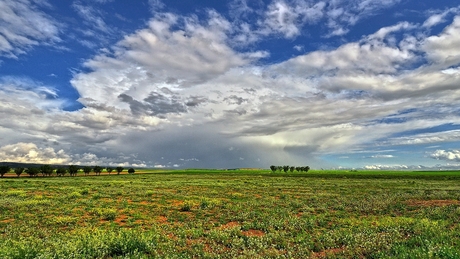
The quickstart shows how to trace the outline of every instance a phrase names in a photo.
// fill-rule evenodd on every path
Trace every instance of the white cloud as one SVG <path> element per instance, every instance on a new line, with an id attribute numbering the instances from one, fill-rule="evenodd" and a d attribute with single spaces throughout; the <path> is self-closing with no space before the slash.
<path id="1" fill-rule="evenodd" d="M 160 0 L 149 0 L 148 2 L 153 13 L 157 12 L 165 7 L 165 4 Z"/>
<path id="2" fill-rule="evenodd" d="M 67 164 L 72 161 L 69 155 L 66 154 L 62 149 L 57 151 L 50 147 L 46 148 L 41 148 L 37 147 L 34 143 L 15 143 L 17 144 L 7 145 L 0 147 L 0 160 L 7 162 L 37 163 L 46 164 Z"/>
<path id="3" fill-rule="evenodd" d="M 52 44 L 61 41 L 59 37 L 60 29 L 60 25 L 51 17 L 44 12 L 40 10 L 40 7 L 47 8 L 48 5 L 46 1 L 12 0 L 0 0 L 0 55 L 16 59 L 17 55 L 23 54 L 35 46 L 46 44 Z"/>
<path id="4" fill-rule="evenodd" d="M 421 167 L 417 166 L 398 165 L 384 165 L 378 164 L 380 165 L 368 165 L 363 167 L 363 169 L 368 170 L 399 170 L 416 169 L 422 169 Z"/>
<path id="5" fill-rule="evenodd" d="M 266 13 L 266 17 L 265 24 L 274 32 L 283 34 L 287 38 L 292 38 L 300 34 L 300 25 L 298 21 L 299 15 L 296 11 L 283 1 L 277 1 L 269 5 Z"/>
<path id="6" fill-rule="evenodd" d="M 145 111 L 149 110 L 155 114 L 163 114 L 160 109 L 164 108 L 180 113 L 185 111 L 186 104 L 190 98 L 194 98 L 192 92 L 189 96 L 185 96 L 181 93 L 192 87 L 204 83 L 225 73 L 234 67 L 243 66 L 254 60 L 266 56 L 265 52 L 245 53 L 238 53 L 233 50 L 225 43 L 226 37 L 225 31 L 230 30 L 230 25 L 225 19 L 213 12 L 210 12 L 207 24 L 202 24 L 192 18 L 183 20 L 184 28 L 172 30 L 171 26 L 176 26 L 179 18 L 171 14 L 164 14 L 158 19 L 154 19 L 149 22 L 148 28 L 140 30 L 133 34 L 127 36 L 114 47 L 113 55 L 101 54 L 86 62 L 85 66 L 95 71 L 89 74 L 80 73 L 76 75 L 72 82 L 82 97 L 81 100 L 85 105 L 91 102 L 138 111 Z M 120 105 L 120 97 L 126 103 Z M 94 89 L 93 85 L 98 85 L 98 89 Z"/>
<path id="7" fill-rule="evenodd" d="M 72 164 L 79 165 L 89 165 L 93 166 L 97 165 L 102 166 L 127 166 L 144 167 L 148 166 L 142 161 L 132 162 L 124 162 L 122 157 L 111 158 L 103 157 L 99 157 L 93 153 L 73 154 L 69 155 L 62 149 L 57 150 L 52 147 L 39 147 L 33 143 L 28 143 L 20 142 L 17 143 L 0 147 L 0 160 L 6 162 L 34 163 L 43 164 L 55 164 L 68 165 Z"/>
<path id="8" fill-rule="evenodd" d="M 6 78 L 0 81 L 0 116 L 10 118 L 0 122 L 0 147 L 6 147 L 3 156 L 10 159 L 37 154 L 38 159 L 44 159 L 47 153 L 51 158 L 74 163 L 101 164 L 124 164 L 158 166 L 230 166 L 234 163 L 244 163 L 250 166 L 261 157 L 260 165 L 281 162 L 298 164 L 308 158 L 319 164 L 314 158 L 326 154 L 358 152 L 378 145 L 436 143 L 458 139 L 458 132 L 431 133 L 395 138 L 394 134 L 416 129 L 430 128 L 448 123 L 460 123 L 456 106 L 460 97 L 458 70 L 459 64 L 442 57 L 450 52 L 456 42 L 456 20 L 437 36 L 429 37 L 420 25 L 403 22 L 382 28 L 358 41 L 344 44 L 335 49 L 310 52 L 279 64 L 261 65 L 256 61 L 270 54 L 264 51 L 242 53 L 233 48 L 235 37 L 246 36 L 238 40 L 246 43 L 260 39 L 264 29 L 268 29 L 266 35 L 278 34 L 284 37 L 294 37 L 307 25 L 330 19 L 338 26 L 329 29 L 343 29 L 376 10 L 390 5 L 395 2 L 362 1 L 355 12 L 339 1 L 327 5 L 285 1 L 274 1 L 266 24 L 249 28 L 243 33 L 244 22 L 236 26 L 215 11 L 208 11 L 206 20 L 201 21 L 196 16 L 182 17 L 174 14 L 157 12 L 144 28 L 126 36 L 113 47 L 101 50 L 99 54 L 85 62 L 85 70 L 75 74 L 71 82 L 80 95 L 85 108 L 72 112 L 62 111 L 63 104 L 56 89 L 30 80 Z M 425 53 L 431 63 L 421 65 Z M 372 158 L 394 158 L 384 154 Z M 306 18 L 307 8 L 312 14 Z"/>
<path id="9" fill-rule="evenodd" d="M 443 68 L 447 68 L 454 65 L 458 65 L 460 62 L 460 50 L 458 47 L 460 44 L 460 16 L 455 16 L 453 23 L 446 27 L 442 33 L 436 36 L 428 37 L 425 41 L 423 45 L 423 49 L 426 53 L 429 60 L 435 64 Z"/>
<path id="10" fill-rule="evenodd" d="M 460 150 L 449 150 L 451 151 L 445 150 L 437 150 L 431 154 L 430 155 L 431 158 L 439 160 L 453 161 L 460 162 Z"/>
<path id="11" fill-rule="evenodd" d="M 100 11 L 99 11 L 93 7 L 88 5 L 85 5 L 79 1 L 75 1 L 72 5 L 72 6 L 87 25 L 100 31 L 105 33 L 109 33 L 112 31 L 105 22 L 103 18 L 103 16 Z"/>
<path id="12" fill-rule="evenodd" d="M 394 158 L 394 156 L 392 155 L 374 155 L 369 158 L 372 158 L 378 159 L 381 158 Z"/>
<path id="13" fill-rule="evenodd" d="M 450 131 L 445 131 L 433 133 L 416 134 L 414 135 L 390 139 L 389 142 L 394 145 L 417 145 L 421 144 L 440 143 L 447 142 L 460 141 L 460 130 L 448 130 Z M 448 123 L 452 121 L 446 120 L 445 123 Z"/>
<path id="14" fill-rule="evenodd" d="M 453 107 L 448 106 L 460 95 L 455 86 L 459 79 L 452 73 L 443 72 L 429 66 L 424 66 L 411 70 L 404 70 L 417 61 L 422 39 L 414 37 L 410 33 L 418 33 L 415 25 L 403 22 L 382 29 L 358 42 L 345 44 L 335 50 L 311 52 L 279 64 L 264 67 L 252 65 L 248 55 L 235 52 L 225 43 L 232 30 L 226 20 L 218 15 L 210 13 L 208 23 L 200 23 L 193 19 L 184 19 L 186 25 L 181 29 L 171 29 L 181 18 L 167 13 L 149 23 L 149 27 L 126 37 L 114 49 L 113 55 L 99 55 L 86 63 L 94 72 L 77 74 L 72 83 L 82 96 L 82 102 L 99 114 L 112 114 L 114 110 L 127 114 L 132 113 L 132 125 L 137 125 L 139 118 L 155 118 L 154 129 L 173 124 L 193 130 L 204 127 L 213 132 L 208 135 L 223 133 L 233 141 L 239 141 L 253 147 L 252 152 L 256 152 L 255 147 L 276 151 L 299 161 L 307 154 L 318 154 L 357 151 L 395 133 L 413 129 L 441 125 L 458 119 L 447 117 Z M 377 123 L 384 118 L 402 118 L 402 123 Z M 404 32 L 404 37 L 400 42 L 387 40 L 395 33 Z M 401 111 L 424 106 L 424 111 L 398 115 Z M 430 120 L 430 110 L 438 110 L 442 115 Z M 150 126 L 144 125 L 146 135 Z M 126 119 L 125 115 L 113 120 Z M 445 107 L 444 111 L 439 110 L 439 105 Z M 204 47 L 210 44 L 217 48 Z M 203 163 L 208 160 L 198 157 Z"/>
<path id="15" fill-rule="evenodd" d="M 459 12 L 459 8 L 457 7 L 453 7 L 455 8 L 450 8 L 446 10 L 441 12 L 437 11 L 431 12 L 431 15 L 426 20 L 423 24 L 422 26 L 426 28 L 430 28 L 439 24 L 443 23 L 447 21 L 447 16 L 452 13 L 457 13 Z"/>

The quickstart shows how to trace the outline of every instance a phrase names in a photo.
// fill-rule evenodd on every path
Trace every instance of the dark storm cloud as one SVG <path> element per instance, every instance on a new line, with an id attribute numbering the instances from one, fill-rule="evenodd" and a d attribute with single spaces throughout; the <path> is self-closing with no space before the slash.
<path id="1" fill-rule="evenodd" d="M 177 98 L 169 98 L 166 96 L 156 92 L 152 92 L 148 97 L 144 99 L 144 102 L 141 102 L 126 94 L 120 94 L 119 98 L 121 101 L 129 104 L 131 111 L 134 115 L 141 115 L 145 114 L 153 116 L 163 117 L 165 114 L 176 113 L 183 113 L 187 112 L 185 105 Z"/>
<path id="2" fill-rule="evenodd" d="M 245 102 L 247 102 L 247 99 L 240 97 L 239 97 L 235 95 L 232 95 L 228 97 L 223 100 L 225 101 L 229 104 L 235 104 L 240 105 L 244 103 Z"/>
<path id="3" fill-rule="evenodd" d="M 191 96 L 187 101 L 185 104 L 186 106 L 191 107 L 195 107 L 200 105 L 201 104 L 205 103 L 209 101 L 209 99 L 203 96 Z"/>

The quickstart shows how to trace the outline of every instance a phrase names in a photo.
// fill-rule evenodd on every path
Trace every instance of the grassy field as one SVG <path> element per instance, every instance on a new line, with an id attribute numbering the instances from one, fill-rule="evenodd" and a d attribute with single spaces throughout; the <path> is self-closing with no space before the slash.
<path id="1" fill-rule="evenodd" d="M 187 170 L 167 172 L 153 171 L 144 174 L 77 177 L 0 178 L 0 258 L 255 258 L 460 258 L 460 172 L 369 172 L 315 171 L 291 174 L 250 171 Z"/>

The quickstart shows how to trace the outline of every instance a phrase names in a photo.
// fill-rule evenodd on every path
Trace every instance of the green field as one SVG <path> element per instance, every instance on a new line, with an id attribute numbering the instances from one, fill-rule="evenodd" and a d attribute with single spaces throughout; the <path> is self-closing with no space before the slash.
<path id="1" fill-rule="evenodd" d="M 200 170 L 154 171 L 129 175 L 110 175 L 79 177 L 14 177 L 0 179 L 0 258 L 255 258 L 460 258 L 460 172 L 367 172 L 315 171 L 289 174 L 250 170 L 236 171 Z"/>

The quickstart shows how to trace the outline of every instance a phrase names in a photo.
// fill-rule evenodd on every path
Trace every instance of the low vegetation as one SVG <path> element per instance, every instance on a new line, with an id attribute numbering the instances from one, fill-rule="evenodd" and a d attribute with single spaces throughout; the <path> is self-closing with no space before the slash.
<path id="1" fill-rule="evenodd" d="M 112 175 L 97 177 L 28 177 L 6 177 L 0 180 L 0 258 L 297 258 L 460 258 L 460 172 L 375 172 L 311 171 L 307 174 L 289 170 L 285 173 L 277 171 L 232 171 L 192 170 Z"/>

